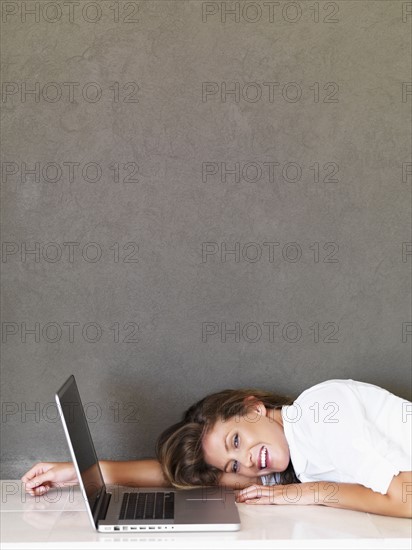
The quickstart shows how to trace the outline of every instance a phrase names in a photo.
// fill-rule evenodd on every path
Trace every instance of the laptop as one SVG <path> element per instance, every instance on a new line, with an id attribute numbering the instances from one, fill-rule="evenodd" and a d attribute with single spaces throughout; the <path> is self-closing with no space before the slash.
<path id="1" fill-rule="evenodd" d="M 240 519 L 235 500 L 234 491 L 221 487 L 202 487 L 197 489 L 179 490 L 172 487 L 128 487 L 119 485 L 106 487 L 103 478 L 74 375 L 71 375 L 56 393 L 55 398 L 62 421 L 68 444 L 90 520 L 94 529 L 100 532 L 133 532 L 222 531 L 236 531 L 240 529 Z"/>

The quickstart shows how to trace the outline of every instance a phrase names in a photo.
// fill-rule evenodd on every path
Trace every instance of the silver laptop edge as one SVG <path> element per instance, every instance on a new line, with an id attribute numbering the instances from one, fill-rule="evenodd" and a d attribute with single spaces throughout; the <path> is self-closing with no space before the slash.
<path id="1" fill-rule="evenodd" d="M 86 504 L 87 513 L 90 520 L 94 529 L 97 529 L 97 518 L 96 523 L 93 517 L 91 509 L 87 496 L 86 490 L 84 486 L 81 473 L 78 464 L 71 440 L 63 410 L 60 400 L 59 394 L 63 394 L 67 386 L 72 383 L 71 379 L 73 375 L 71 375 L 56 393 L 55 397 L 61 420 L 63 425 L 64 431 L 69 448 L 72 459 L 76 472 L 83 497 Z M 97 462 L 100 473 L 103 479 L 100 469 L 99 463 Z M 99 500 L 101 500 L 101 495 L 99 495 Z M 91 439 L 91 433 L 90 436 Z M 104 486 L 105 489 L 105 483 Z"/>

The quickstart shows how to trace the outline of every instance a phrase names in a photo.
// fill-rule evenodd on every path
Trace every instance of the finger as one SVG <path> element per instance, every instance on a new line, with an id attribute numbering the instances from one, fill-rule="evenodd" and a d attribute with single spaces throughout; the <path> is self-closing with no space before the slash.
<path id="1" fill-rule="evenodd" d="M 37 464 L 36 466 L 32 468 L 21 477 L 21 481 L 26 482 L 28 481 L 37 475 Z"/>
<path id="2" fill-rule="evenodd" d="M 41 486 L 27 491 L 30 495 L 34 497 L 43 495 L 49 491 L 50 487 L 43 485 Z"/>
<path id="3" fill-rule="evenodd" d="M 38 475 L 46 472 L 46 465 L 43 463 L 37 463 L 27 472 L 22 476 L 21 481 L 26 482 L 32 479 Z"/>
<path id="4" fill-rule="evenodd" d="M 47 472 L 42 474 L 38 475 L 30 480 L 26 483 L 26 488 L 29 489 L 33 489 L 45 483 L 52 481 L 53 476 L 53 472 Z"/>
<path id="5" fill-rule="evenodd" d="M 249 487 L 241 492 L 238 496 L 239 501 L 245 501 L 243 500 L 254 498 L 258 498 L 262 496 L 262 489 L 258 487 Z"/>
<path id="6" fill-rule="evenodd" d="M 268 498 L 270 497 L 260 497 L 262 498 L 249 499 L 244 502 L 245 504 L 252 505 L 264 505 L 275 504 Z"/>
<path id="7" fill-rule="evenodd" d="M 237 502 L 241 502 L 240 503 L 248 501 L 248 500 L 257 499 L 261 498 L 262 497 L 256 494 L 251 494 L 253 493 L 247 495 L 243 495 L 242 497 L 237 498 Z"/>
<path id="8" fill-rule="evenodd" d="M 41 485 L 43 486 L 38 487 L 33 491 L 34 495 L 34 496 L 38 496 L 44 494 L 49 491 L 49 487 L 47 486 Z"/>

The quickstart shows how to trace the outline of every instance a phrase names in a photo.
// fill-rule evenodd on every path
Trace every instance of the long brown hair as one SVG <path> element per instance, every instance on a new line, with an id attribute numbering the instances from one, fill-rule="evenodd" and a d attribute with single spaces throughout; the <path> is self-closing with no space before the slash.
<path id="1" fill-rule="evenodd" d="M 246 398 L 253 396 L 268 409 L 279 409 L 285 405 L 291 405 L 295 398 L 255 389 L 227 389 L 207 396 L 190 407 L 183 415 L 182 420 L 163 431 L 156 443 L 156 454 L 166 478 L 173 486 L 183 489 L 201 485 L 202 486 L 218 485 L 223 472 L 205 462 L 202 446 L 203 437 L 215 424 L 219 420 L 225 421 L 234 416 L 247 414 L 252 402 L 245 402 Z M 281 484 L 298 483 L 291 460 L 287 469 L 279 474 Z"/>

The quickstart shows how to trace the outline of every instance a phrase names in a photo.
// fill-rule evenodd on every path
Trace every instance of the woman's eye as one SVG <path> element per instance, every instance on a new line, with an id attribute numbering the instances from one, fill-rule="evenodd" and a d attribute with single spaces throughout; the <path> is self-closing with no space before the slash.
<path id="1" fill-rule="evenodd" d="M 239 443 L 239 439 L 238 434 L 235 434 L 233 442 L 234 442 L 234 446 L 237 448 Z"/>
<path id="2" fill-rule="evenodd" d="M 237 473 L 239 469 L 238 462 L 239 461 L 234 461 L 232 468 L 232 472 L 235 473 Z"/>

